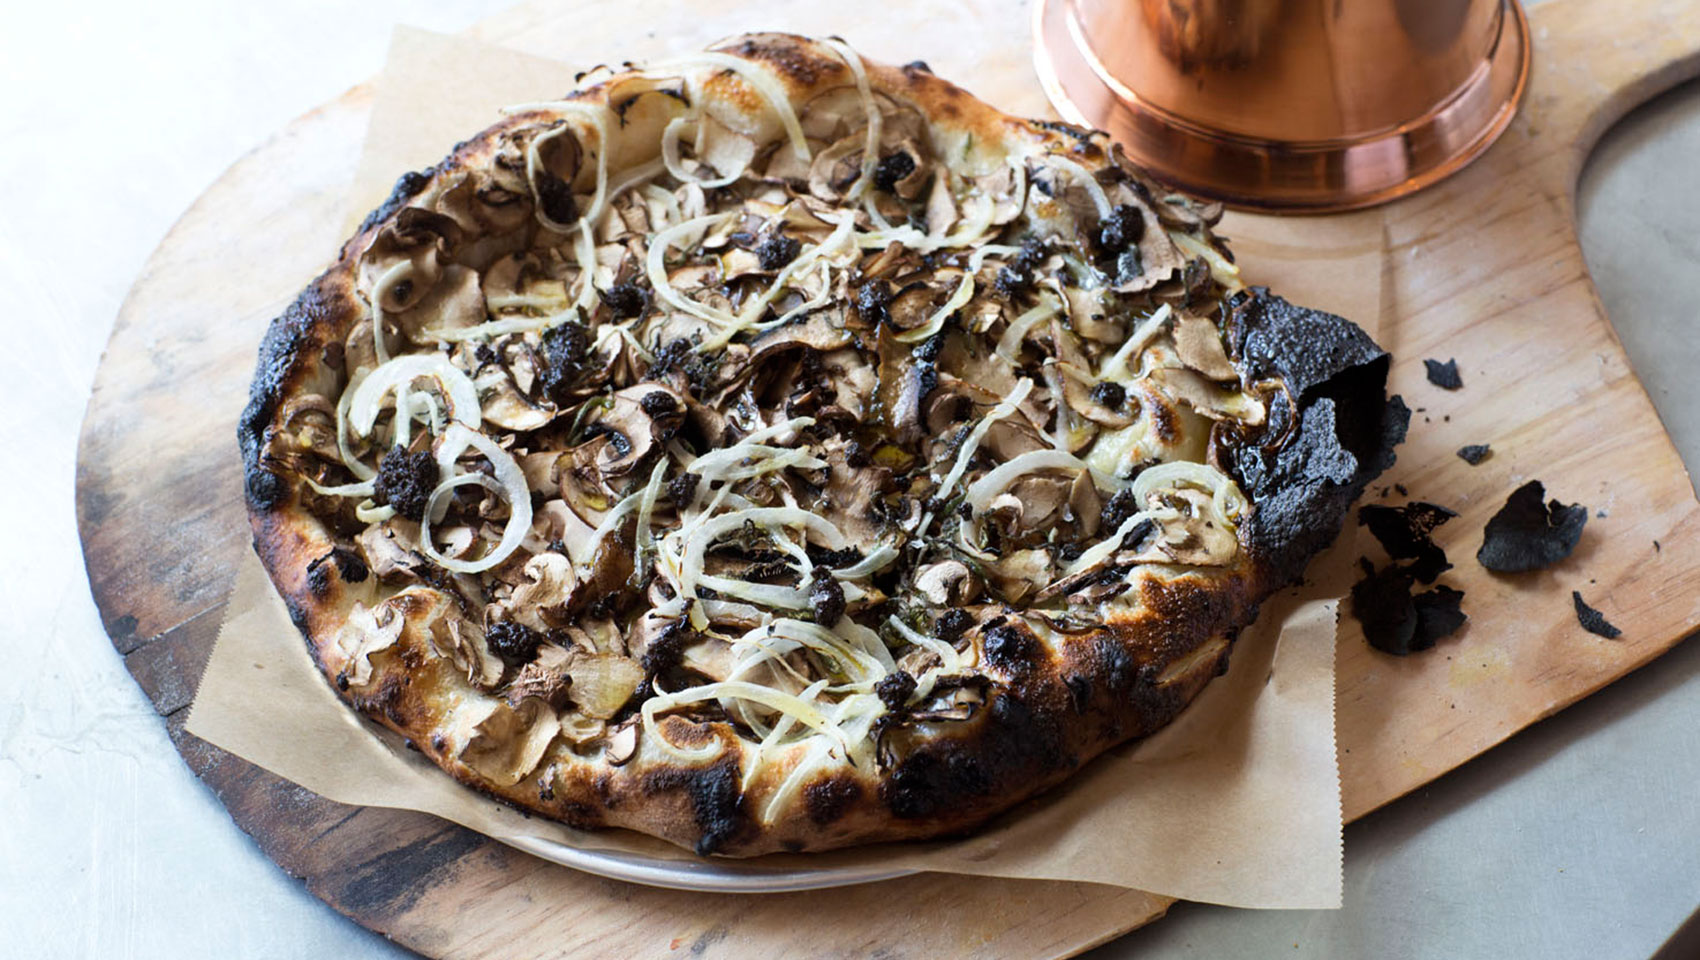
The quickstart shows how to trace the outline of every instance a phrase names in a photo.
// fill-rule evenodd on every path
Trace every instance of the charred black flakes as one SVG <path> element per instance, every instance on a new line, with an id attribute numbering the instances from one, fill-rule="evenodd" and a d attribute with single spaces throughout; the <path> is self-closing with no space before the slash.
<path id="1" fill-rule="evenodd" d="M 322 596 L 329 590 L 329 573 L 334 568 L 342 580 L 349 583 L 359 583 L 365 581 L 370 574 L 369 568 L 358 553 L 345 547 L 337 546 L 308 564 L 307 573 L 309 589 L 317 596 Z"/>
<path id="2" fill-rule="evenodd" d="M 1432 384 L 1447 390 L 1457 390 L 1463 387 L 1463 382 L 1459 373 L 1455 359 L 1448 359 L 1445 363 L 1432 359 L 1424 359 L 1428 381 Z"/>
<path id="3" fill-rule="evenodd" d="M 1431 538 L 1432 531 L 1454 517 L 1456 513 L 1442 506 L 1415 500 L 1400 507 L 1369 505 L 1361 507 L 1358 514 L 1359 525 L 1366 526 L 1392 559 L 1414 561 L 1407 568 L 1418 581 L 1430 584 L 1443 572 L 1452 566 L 1446 559 L 1444 552 Z"/>
<path id="4" fill-rule="evenodd" d="M 1565 505 L 1556 500 L 1546 501 L 1543 483 L 1532 479 L 1510 495 L 1504 507 L 1490 519 L 1484 531 L 1484 542 L 1477 554 L 1478 561 L 1487 569 L 1503 573 L 1523 572 L 1545 568 L 1569 556 L 1580 539 L 1588 517 L 1588 508 L 1578 504 Z"/>
<path id="5" fill-rule="evenodd" d="M 1251 380 L 1282 379 L 1297 400 L 1297 409 L 1283 414 L 1284 419 L 1299 418 L 1291 437 L 1273 454 L 1253 443 L 1233 450 L 1231 464 L 1241 486 L 1259 503 L 1245 534 L 1287 583 L 1298 580 L 1309 558 L 1335 538 L 1354 502 L 1368 484 L 1394 462 L 1394 447 L 1404 439 L 1411 413 L 1399 397 L 1387 397 L 1384 389 L 1391 358 L 1364 331 L 1341 317 L 1293 305 L 1255 287 L 1251 293 L 1235 302 L 1229 320 L 1230 338 L 1243 371 Z M 1270 430 L 1280 428 L 1272 409 Z"/>
<path id="6" fill-rule="evenodd" d="M 584 373 L 591 343 L 582 324 L 568 321 L 551 327 L 541 336 L 546 361 L 540 373 L 540 384 L 545 394 L 559 402 L 564 402 Z"/>
<path id="7" fill-rule="evenodd" d="M 973 623 L 973 617 L 965 611 L 958 609 L 947 610 L 937 618 L 934 627 L 934 633 L 941 640 L 947 643 L 953 643 L 961 637 Z"/>
<path id="8" fill-rule="evenodd" d="M 436 171 L 436 167 L 428 167 L 421 170 L 403 173 L 396 181 L 391 192 L 384 202 L 368 214 L 362 222 L 357 232 L 364 233 L 393 216 L 406 202 L 419 193 L 427 186 Z"/>
<path id="9" fill-rule="evenodd" d="M 862 787 L 856 780 L 846 777 L 834 777 L 809 784 L 803 791 L 805 806 L 812 821 L 823 826 L 833 823 L 847 813 L 862 794 Z"/>
<path id="10" fill-rule="evenodd" d="M 1461 610 L 1463 592 L 1441 584 L 1413 597 L 1414 576 L 1408 566 L 1393 564 L 1378 570 L 1365 558 L 1360 558 L 1363 575 L 1351 590 L 1352 614 L 1358 619 L 1371 646 L 1386 653 L 1401 656 L 1432 648 L 1438 640 L 1455 632 L 1469 619 Z"/>
<path id="11" fill-rule="evenodd" d="M 1455 454 L 1472 466 L 1478 465 L 1490 458 L 1492 452 L 1489 444 L 1471 444 L 1460 448 Z"/>
<path id="12" fill-rule="evenodd" d="M 1572 591 L 1572 597 L 1578 623 L 1589 632 L 1607 639 L 1616 639 L 1621 636 L 1622 631 L 1609 622 L 1600 611 L 1588 605 L 1584 600 L 1579 591 Z"/>
<path id="13" fill-rule="evenodd" d="M 983 797 L 1021 789 L 1020 783 L 1077 761 L 1064 750 L 1063 738 L 1054 718 L 1035 711 L 1008 690 L 994 693 L 985 712 L 984 742 L 1000 744 L 1001 750 L 981 751 L 972 744 L 946 739 L 925 743 L 897 764 L 881 787 L 881 796 L 895 816 L 905 819 L 929 818 L 962 808 Z"/>

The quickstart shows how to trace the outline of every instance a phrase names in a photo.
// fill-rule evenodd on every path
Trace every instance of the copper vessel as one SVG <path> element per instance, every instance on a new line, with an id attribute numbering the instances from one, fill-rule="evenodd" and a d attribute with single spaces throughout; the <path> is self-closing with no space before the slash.
<path id="1" fill-rule="evenodd" d="M 1051 101 L 1066 120 L 1108 130 L 1136 161 L 1167 183 L 1244 208 L 1296 212 L 1326 212 L 1374 205 L 1422 188 L 1455 172 L 1492 144 L 1512 118 L 1528 77 L 1530 46 L 1526 17 L 1516 0 L 1040 0 L 1035 11 L 1035 65 Z"/>

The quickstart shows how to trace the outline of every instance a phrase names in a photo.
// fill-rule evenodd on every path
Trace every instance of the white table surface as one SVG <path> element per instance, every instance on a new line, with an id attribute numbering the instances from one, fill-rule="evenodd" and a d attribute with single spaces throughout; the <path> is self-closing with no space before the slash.
<path id="1" fill-rule="evenodd" d="M 83 570 L 72 508 L 76 437 L 92 380 L 117 307 L 147 256 L 182 210 L 235 159 L 294 117 L 378 71 L 394 23 L 452 32 L 503 6 L 501 0 L 413 0 L 126 3 L 9 4 L 0 31 L 0 418 L 0 488 L 9 509 L 0 584 L 0 794 L 0 957 L 398 957 L 410 954 L 333 913 L 263 856 L 187 769 L 101 630 Z M 1700 643 L 1690 645 L 1347 830 L 1346 909 L 1329 912 L 1256 912 L 1192 905 L 1095 953 L 1095 957 L 1425 957 L 1637 958 L 1649 956 L 1700 904 Z M 1590 264 L 1632 357 L 1689 463 L 1700 463 L 1700 411 L 1692 398 L 1692 371 L 1700 368 L 1700 315 L 1694 280 L 1700 273 L 1700 89 L 1685 88 L 1644 109 L 1607 137 L 1582 184 L 1583 235 Z"/>

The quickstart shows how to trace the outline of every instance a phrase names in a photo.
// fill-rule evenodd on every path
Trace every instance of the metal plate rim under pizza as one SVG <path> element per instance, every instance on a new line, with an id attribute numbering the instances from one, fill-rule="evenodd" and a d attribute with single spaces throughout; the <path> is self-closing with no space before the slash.
<path id="1" fill-rule="evenodd" d="M 325 676 L 355 709 L 399 733 L 459 781 L 522 809 L 580 827 L 635 829 L 707 854 L 742 856 L 960 833 L 1061 780 L 1104 749 L 1167 725 L 1225 665 L 1235 634 L 1336 535 L 1349 504 L 1390 461 L 1409 414 L 1384 392 L 1389 357 L 1353 324 L 1246 287 L 1213 226 L 1220 210 L 1171 193 L 1132 168 L 1102 134 L 1004 115 L 916 64 L 896 69 L 863 61 L 843 43 L 761 33 L 673 63 L 594 72 L 565 100 L 516 107 L 434 167 L 408 176 L 267 333 L 239 433 L 255 546 Z"/>

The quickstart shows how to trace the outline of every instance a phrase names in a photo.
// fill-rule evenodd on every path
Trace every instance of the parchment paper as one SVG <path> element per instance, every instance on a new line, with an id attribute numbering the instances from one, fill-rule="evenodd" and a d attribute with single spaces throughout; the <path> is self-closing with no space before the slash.
<path id="1" fill-rule="evenodd" d="M 1356 550 L 1351 532 L 1312 565 L 1310 588 L 1271 597 L 1260 620 L 1237 640 L 1228 674 L 1215 680 L 1175 723 L 1147 740 L 1110 751 L 1060 787 L 1000 818 L 973 838 L 945 843 L 886 845 L 817 855 L 763 857 L 763 863 L 823 865 L 874 862 L 942 872 L 1106 883 L 1192 900 L 1264 908 L 1332 908 L 1341 905 L 1341 817 L 1333 726 L 1335 607 Z M 693 856 L 660 841 L 622 832 L 585 832 L 527 817 L 461 787 L 391 735 L 345 708 L 318 673 L 256 559 L 242 567 L 188 723 L 190 733 L 336 802 L 424 810 L 499 839 L 542 835 L 586 849 L 617 849 L 675 861 Z M 574 67 L 456 38 L 399 30 L 377 94 L 369 137 L 351 193 L 350 225 L 383 198 L 396 174 L 434 163 L 458 140 L 493 121 L 500 105 L 555 97 L 572 86 Z M 1380 321 L 1383 253 L 1380 214 L 1372 212 L 1342 218 L 1289 220 L 1233 215 L 1223 221 L 1249 282 L 1267 284 L 1291 299 L 1351 317 L 1373 332 Z"/>

